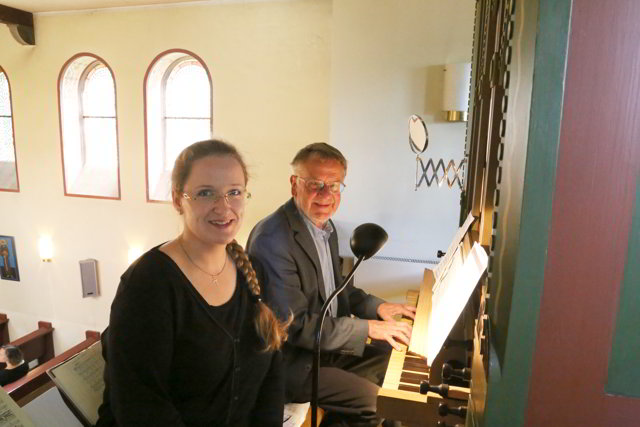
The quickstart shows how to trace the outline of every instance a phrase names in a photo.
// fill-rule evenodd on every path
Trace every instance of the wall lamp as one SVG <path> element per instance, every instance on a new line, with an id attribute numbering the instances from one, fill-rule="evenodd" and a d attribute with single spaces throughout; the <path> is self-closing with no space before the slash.
<path id="1" fill-rule="evenodd" d="M 38 244 L 39 252 L 40 257 L 43 262 L 51 262 L 53 255 L 53 246 L 52 241 L 50 236 L 44 236 L 40 237 Z"/>
<path id="2" fill-rule="evenodd" d="M 133 246 L 129 248 L 127 257 L 129 265 L 131 264 L 140 257 L 143 253 L 143 251 L 141 247 L 137 246 Z"/>
<path id="3" fill-rule="evenodd" d="M 471 75 L 471 62 L 465 63 L 446 64 L 444 68 L 444 83 L 443 104 L 442 108 L 446 115 L 445 120 L 452 122 L 468 121 L 468 109 Z"/>

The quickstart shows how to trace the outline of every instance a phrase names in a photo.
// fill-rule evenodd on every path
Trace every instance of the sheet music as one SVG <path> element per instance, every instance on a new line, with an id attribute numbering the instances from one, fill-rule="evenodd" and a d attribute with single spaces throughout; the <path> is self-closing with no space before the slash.
<path id="1" fill-rule="evenodd" d="M 16 403 L 1 386 L 0 389 L 0 427 L 35 427 L 24 411 Z"/>
<path id="2" fill-rule="evenodd" d="M 103 399 L 104 383 L 103 375 L 105 364 L 101 354 L 101 342 L 99 341 L 73 357 L 51 369 L 47 372 L 56 385 L 60 389 L 91 424 L 96 424 L 98 416 L 97 411 Z"/>
<path id="3" fill-rule="evenodd" d="M 285 405 L 284 410 L 283 427 L 298 427 L 302 425 L 305 420 L 310 405 L 307 401 L 307 403 L 290 403 Z"/>
<path id="4" fill-rule="evenodd" d="M 431 364 L 437 355 L 467 302 L 488 264 L 488 256 L 482 247 L 476 242 L 463 262 L 462 252 L 458 246 L 451 256 L 450 267 L 442 277 L 438 288 L 434 290 L 432 298 L 432 308 L 429 320 L 427 339 L 427 364 Z"/>
<path id="5" fill-rule="evenodd" d="M 464 236 L 475 219 L 470 212 L 462 226 L 458 230 L 444 256 L 438 264 L 433 270 L 436 282 L 436 288 L 441 277 L 450 267 L 452 259 L 457 247 L 460 245 Z"/>

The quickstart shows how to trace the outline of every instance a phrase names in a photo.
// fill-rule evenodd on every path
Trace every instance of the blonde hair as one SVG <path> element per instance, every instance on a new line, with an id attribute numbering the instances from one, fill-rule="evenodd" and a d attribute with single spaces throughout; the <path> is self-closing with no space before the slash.
<path id="1" fill-rule="evenodd" d="M 293 318 L 291 315 L 286 322 L 279 321 L 275 314 L 261 299 L 261 290 L 256 273 L 244 249 L 234 239 L 231 243 L 227 244 L 226 248 L 237 267 L 242 271 L 252 295 L 257 298 L 257 311 L 254 320 L 254 326 L 259 336 L 264 340 L 265 344 L 264 351 L 270 351 L 279 350 L 284 342 L 287 338 L 287 330 Z"/>
<path id="2" fill-rule="evenodd" d="M 237 160 L 242 169 L 246 184 L 249 178 L 246 165 L 241 155 L 234 146 L 222 140 L 216 139 L 210 139 L 197 142 L 192 144 L 184 149 L 176 158 L 172 172 L 171 180 L 173 189 L 179 192 L 184 191 L 184 186 L 191 172 L 192 168 L 194 162 L 202 158 L 210 156 L 229 156 Z"/>

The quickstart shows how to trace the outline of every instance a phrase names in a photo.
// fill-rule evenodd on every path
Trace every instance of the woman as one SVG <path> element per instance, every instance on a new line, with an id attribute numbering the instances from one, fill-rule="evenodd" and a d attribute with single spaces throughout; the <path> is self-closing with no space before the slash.
<path id="1" fill-rule="evenodd" d="M 261 299 L 261 280 L 241 247 L 234 240 L 242 222 L 245 203 L 249 196 L 246 190 L 248 176 L 244 161 L 233 146 L 218 140 L 207 140 L 188 146 L 177 158 L 172 175 L 172 204 L 184 220 L 184 230 L 177 238 L 147 252 L 124 273 L 111 308 L 110 323 L 103 340 L 106 363 L 104 401 L 99 411 L 100 418 L 97 425 L 202 426 L 281 426 L 283 418 L 284 386 L 279 349 L 286 336 L 286 325 L 280 323 Z"/>

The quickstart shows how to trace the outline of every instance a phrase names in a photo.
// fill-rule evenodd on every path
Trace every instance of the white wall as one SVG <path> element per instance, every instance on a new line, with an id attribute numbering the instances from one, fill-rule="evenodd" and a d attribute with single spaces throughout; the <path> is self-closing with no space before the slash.
<path id="1" fill-rule="evenodd" d="M 464 155 L 466 123 L 445 123 L 441 112 L 443 69 L 444 63 L 471 62 L 474 10 L 475 2 L 471 0 L 441 1 L 409 0 L 334 0 L 332 26 L 330 141 L 342 150 L 350 162 L 343 201 L 336 218 L 342 235 L 341 246 L 343 253 L 348 251 L 348 239 L 353 228 L 364 222 L 376 222 L 388 232 L 389 240 L 379 255 L 387 257 L 436 261 L 436 250 L 446 250 L 458 226 L 460 189 L 428 187 L 424 184 L 415 192 L 416 155 L 411 152 L 408 141 L 408 117 L 417 113 L 426 121 L 430 139 L 429 145 L 422 157 L 425 164 L 429 158 L 461 161 Z M 401 301 L 409 288 L 418 288 L 426 264 L 371 260 L 364 263 L 355 278 L 359 285 L 383 297 Z"/>
<path id="2" fill-rule="evenodd" d="M 109 309 L 131 245 L 147 249 L 180 233 L 180 219 L 167 204 L 145 203 L 143 98 L 142 83 L 147 66 L 159 52 L 176 47 L 191 50 L 204 60 L 212 74 L 214 93 L 214 132 L 237 145 L 245 155 L 252 175 L 250 190 L 254 193 L 239 240 L 244 242 L 252 226 L 288 198 L 289 161 L 304 143 L 327 140 L 340 148 L 350 160 L 347 188 L 337 218 L 344 253 L 348 251 L 348 238 L 354 225 L 370 221 L 379 223 L 391 234 L 382 256 L 434 259 L 435 249 L 445 249 L 456 228 L 459 208 L 459 191 L 421 188 L 414 193 L 415 156 L 408 149 L 407 120 L 410 114 L 419 113 L 428 121 L 431 143 L 424 157 L 462 158 L 465 125 L 437 122 L 442 64 L 470 59 L 474 2 L 470 0 L 303 0 L 249 3 L 193 4 L 186 6 L 36 15 L 36 47 L 18 46 L 6 27 L 0 26 L 0 64 L 8 74 L 12 90 L 20 186 L 20 193 L 0 192 L 0 235 L 13 235 L 16 240 L 21 282 L 0 281 L 0 311 L 9 314 L 12 339 L 34 330 L 38 319 L 53 322 L 56 351 L 60 352 L 84 338 L 85 329 L 102 330 L 108 322 Z M 103 58 L 114 71 L 116 82 L 122 201 L 63 197 L 56 85 L 61 66 L 74 54 L 88 51 Z M 407 287 L 416 287 L 425 265 L 373 260 L 365 262 L 357 278 L 359 285 L 385 297 L 398 298 Z M 102 296 L 81 299 L 78 260 L 98 258 Z M 53 263 L 43 263 L 38 259 L 37 242 L 42 233 L 51 235 L 55 249 Z"/>

